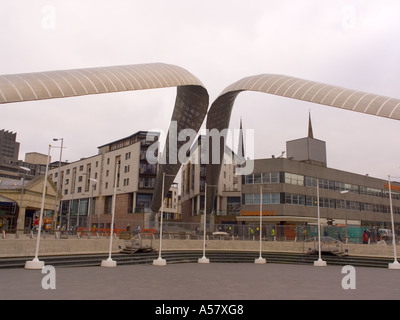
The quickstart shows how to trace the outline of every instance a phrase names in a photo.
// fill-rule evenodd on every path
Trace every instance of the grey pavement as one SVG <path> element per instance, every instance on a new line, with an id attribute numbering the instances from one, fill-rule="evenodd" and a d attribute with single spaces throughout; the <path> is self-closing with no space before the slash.
<path id="1" fill-rule="evenodd" d="M 342 273 L 342 266 L 317 267 L 310 265 L 272 264 L 259 265 L 247 263 L 214 263 L 208 264 L 184 263 L 163 266 L 143 265 L 122 265 L 115 268 L 93 267 L 55 267 L 55 289 L 42 289 L 42 279 L 47 275 L 38 270 L 12 269 L 4 269 L 0 271 L 0 299 L 27 300 L 31 299 L 84 300 L 112 300 L 116 299 L 143 300 L 281 300 L 311 300 L 326 299 L 330 300 L 355 299 L 369 300 L 390 299 L 400 299 L 400 270 L 392 270 L 381 268 L 356 267 L 356 289 L 343 290 L 342 279 L 347 275 Z"/>

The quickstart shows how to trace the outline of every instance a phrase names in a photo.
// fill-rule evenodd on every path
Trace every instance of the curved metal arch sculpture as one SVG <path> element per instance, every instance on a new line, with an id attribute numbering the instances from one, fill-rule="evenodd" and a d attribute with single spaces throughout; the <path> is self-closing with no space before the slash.
<path id="1" fill-rule="evenodd" d="M 177 95 L 171 121 L 176 122 L 178 129 L 190 128 L 198 132 L 203 122 L 207 112 L 209 101 L 209 95 L 202 83 L 196 77 L 186 70 L 174 65 L 159 63 L 143 64 L 79 69 L 4 75 L 0 75 L 0 104 L 71 97 L 105 93 L 173 87 L 177 87 Z M 177 163 L 170 163 L 160 164 L 156 180 L 154 194 L 151 206 L 152 212 L 149 220 L 153 220 L 161 205 L 162 173 L 166 172 L 165 183 L 165 188 L 169 189 L 172 184 L 181 164 Z M 164 152 L 169 155 L 168 135 Z M 177 141 L 178 150 L 186 141 Z"/>
<path id="2" fill-rule="evenodd" d="M 247 91 L 253 91 L 271 94 L 293 99 L 300 100 L 362 113 L 398 120 L 400 120 L 400 99 L 393 98 L 339 87 L 284 75 L 268 74 L 261 74 L 244 78 L 236 82 L 225 88 L 211 106 L 207 116 L 207 120 L 206 129 L 216 129 L 220 131 L 229 127 L 231 112 L 236 98 L 240 92 Z M 207 165 L 206 175 L 207 183 L 211 185 L 217 185 L 219 180 L 224 148 L 220 140 L 220 160 L 218 164 L 211 163 Z M 207 212 L 210 212 L 214 206 L 216 191 L 214 187 L 207 194 Z M 213 148 L 209 146 L 209 157 L 211 160 L 211 153 Z"/>

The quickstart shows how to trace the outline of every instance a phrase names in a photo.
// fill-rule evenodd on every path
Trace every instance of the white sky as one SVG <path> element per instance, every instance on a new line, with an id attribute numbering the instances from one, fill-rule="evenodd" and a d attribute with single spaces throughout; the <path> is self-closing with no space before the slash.
<path id="1" fill-rule="evenodd" d="M 204 0 L 200 2 L 187 0 L 107 0 L 45 0 L 3 0 L 0 11 L 0 74 L 7 74 L 144 63 L 161 62 L 178 65 L 188 70 L 201 80 L 210 94 L 210 105 L 224 88 L 246 76 L 264 73 L 277 73 L 373 93 L 400 98 L 398 75 L 400 71 L 400 2 L 396 0 L 246 0 Z M 307 136 L 308 114 L 310 108 L 315 138 L 327 141 L 328 167 L 377 177 L 400 176 L 400 149 L 397 143 L 400 122 L 254 92 L 245 92 L 238 95 L 231 119 L 231 128 L 238 128 L 242 116 L 244 128 L 255 130 L 255 158 L 278 156 L 286 148 L 285 141 Z M 21 142 L 20 159 L 28 152 L 40 152 L 46 154 L 53 137 L 65 138 L 63 160 L 74 161 L 97 153 L 97 146 L 128 136 L 140 130 L 167 129 L 174 105 L 176 88 L 157 90 L 130 92 L 4 105 L 0 105 L 0 128 L 17 132 L 17 141 Z M 53 149 L 52 160 L 58 160 L 60 149 Z"/>

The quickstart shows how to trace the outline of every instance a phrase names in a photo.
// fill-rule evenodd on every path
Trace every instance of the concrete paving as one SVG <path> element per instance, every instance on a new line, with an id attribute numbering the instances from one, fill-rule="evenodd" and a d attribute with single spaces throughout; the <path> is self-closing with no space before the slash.
<path id="1" fill-rule="evenodd" d="M 392 270 L 381 268 L 355 268 L 355 289 L 343 290 L 342 281 L 347 275 L 342 273 L 342 267 L 336 266 L 318 267 L 306 265 L 292 265 L 268 263 L 264 265 L 245 263 L 226 264 L 212 262 L 208 264 L 186 263 L 162 266 L 144 265 L 127 265 L 114 268 L 94 267 L 79 267 L 75 268 L 59 267 L 55 268 L 55 289 L 42 289 L 42 279 L 51 274 L 42 274 L 41 270 L 5 269 L 0 271 L 0 300 L 56 299 L 61 300 L 112 300 L 116 299 L 123 300 L 241 300 L 340 300 L 356 299 L 360 300 L 400 299 L 400 270 Z"/>

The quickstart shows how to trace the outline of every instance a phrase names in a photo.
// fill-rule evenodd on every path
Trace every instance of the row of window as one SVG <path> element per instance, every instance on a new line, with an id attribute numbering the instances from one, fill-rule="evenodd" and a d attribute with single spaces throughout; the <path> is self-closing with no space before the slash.
<path id="1" fill-rule="evenodd" d="M 340 209 L 345 210 L 366 211 L 380 213 L 390 213 L 390 206 L 388 205 L 364 203 L 360 202 L 342 200 L 320 197 L 319 200 L 319 206 L 323 208 Z M 263 204 L 286 204 L 317 207 L 317 196 L 310 196 L 286 193 L 266 193 L 262 195 Z M 259 192 L 254 194 L 243 194 L 242 201 L 244 205 L 260 205 L 260 196 Z M 400 207 L 393 207 L 393 212 L 400 215 Z"/>
<path id="2" fill-rule="evenodd" d="M 268 173 L 254 173 L 243 177 L 243 184 L 256 184 L 281 183 L 317 188 L 317 178 L 284 172 L 270 172 Z M 318 179 L 319 184 L 319 188 L 336 191 L 344 191 L 346 190 L 352 193 L 388 198 L 390 193 L 386 190 L 361 186 L 335 181 L 324 179 Z M 395 199 L 400 200 L 400 193 L 392 191 L 392 197 Z"/>

